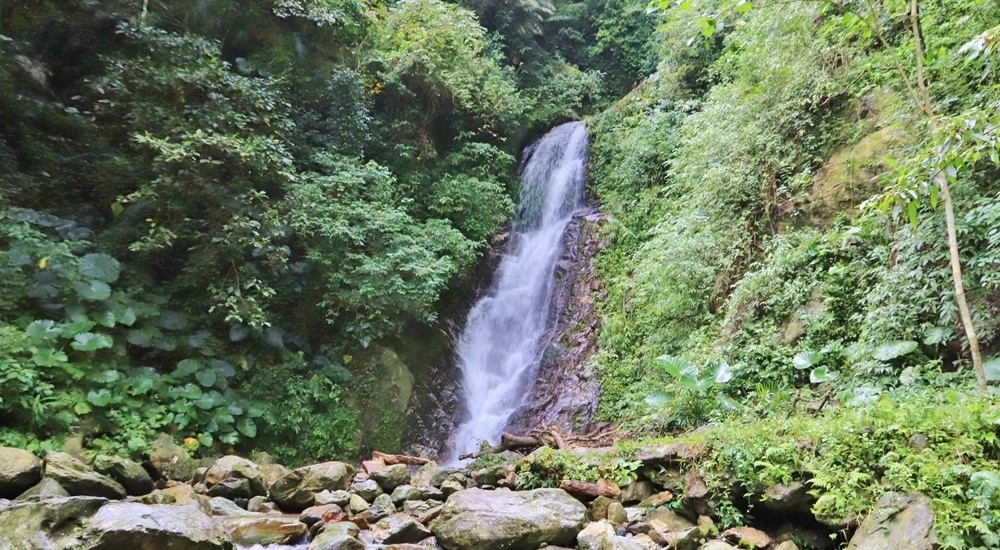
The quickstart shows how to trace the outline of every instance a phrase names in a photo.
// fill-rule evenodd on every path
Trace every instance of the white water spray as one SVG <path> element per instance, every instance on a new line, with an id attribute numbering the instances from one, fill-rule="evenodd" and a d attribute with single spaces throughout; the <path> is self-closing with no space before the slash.
<path id="1" fill-rule="evenodd" d="M 495 443 L 513 413 L 522 405 L 531 388 L 543 351 L 545 334 L 550 328 L 550 313 L 556 265 L 563 251 L 563 233 L 573 214 L 582 207 L 587 157 L 587 133 L 583 123 L 571 122 L 557 127 L 525 151 L 522 178 L 522 189 L 508 249 L 502 259 L 490 291 L 472 309 L 457 344 L 457 360 L 462 373 L 466 420 L 459 428 L 452 452 L 452 459 L 477 450 L 483 439 Z"/>

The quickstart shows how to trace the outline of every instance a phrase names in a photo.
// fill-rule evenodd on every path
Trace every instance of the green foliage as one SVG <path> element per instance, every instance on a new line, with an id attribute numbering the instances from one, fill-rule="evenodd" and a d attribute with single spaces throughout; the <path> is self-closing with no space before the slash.
<path id="1" fill-rule="evenodd" d="M 602 479 L 618 486 L 623 487 L 636 479 L 636 472 L 642 463 L 603 455 L 589 458 L 564 451 L 556 450 L 549 447 L 542 447 L 516 464 L 517 480 L 517 488 L 521 490 L 548 487 L 558 487 L 562 480 L 569 480 L 595 483 Z"/>

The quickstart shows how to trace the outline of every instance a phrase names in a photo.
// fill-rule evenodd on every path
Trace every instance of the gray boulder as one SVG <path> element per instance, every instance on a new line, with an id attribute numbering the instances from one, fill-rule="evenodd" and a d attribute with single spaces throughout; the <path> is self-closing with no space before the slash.
<path id="1" fill-rule="evenodd" d="M 535 549 L 543 544 L 562 545 L 574 541 L 584 522 L 586 511 L 584 505 L 561 489 L 539 489 L 531 491 L 513 492 L 505 489 L 494 491 L 469 489 L 453 494 L 447 501 L 432 528 L 439 544 L 447 550 L 475 550 L 487 548 L 498 550 Z"/>
<path id="2" fill-rule="evenodd" d="M 136 462 L 126 458 L 104 455 L 99 455 L 94 459 L 93 466 L 96 471 L 111 478 L 123 486 L 128 494 L 134 496 L 146 495 L 152 491 L 154 487 L 153 480 L 142 466 Z"/>
<path id="3" fill-rule="evenodd" d="M 187 450 L 176 443 L 170 435 L 162 434 L 153 442 L 149 455 L 149 461 L 152 466 L 159 474 L 168 479 L 185 482 L 192 481 L 199 466 L 199 462 L 192 458 Z"/>
<path id="4" fill-rule="evenodd" d="M 231 455 L 217 459 L 205 473 L 204 482 L 210 490 L 216 485 L 224 483 L 228 480 L 247 480 L 243 484 L 249 494 L 240 496 L 252 497 L 267 494 L 267 478 L 258 465 L 247 459 Z"/>
<path id="5" fill-rule="evenodd" d="M 589 524 L 577 535 L 578 550 L 644 550 L 640 544 L 625 537 L 617 536 L 614 528 L 606 519 L 601 521 Z"/>
<path id="6" fill-rule="evenodd" d="M 109 477 L 97 472 L 78 459 L 67 453 L 59 452 L 48 452 L 45 458 L 45 475 L 53 479 L 72 495 L 104 497 L 110 499 L 119 499 L 126 497 L 126 491 L 123 486 Z"/>
<path id="7" fill-rule="evenodd" d="M 50 478 L 43 478 L 40 482 L 17 497 L 17 501 L 42 500 L 53 498 L 61 498 L 71 496 L 58 482 Z"/>
<path id="8" fill-rule="evenodd" d="M 13 499 L 39 482 L 42 476 L 42 461 L 30 452 L 20 449 L 8 447 L 0 447 L 0 498 Z"/>
<path id="9" fill-rule="evenodd" d="M 362 480 L 352 483 L 348 491 L 352 494 L 356 494 L 370 503 L 377 497 L 383 493 L 383 491 L 379 484 L 373 480 L 370 479 L 366 480 Z"/>
<path id="10" fill-rule="evenodd" d="M 358 528 L 354 523 L 348 522 L 336 522 L 332 523 L 327 523 L 311 542 L 309 546 L 309 550 L 363 550 L 367 546 L 356 537 L 359 532 Z"/>
<path id="11" fill-rule="evenodd" d="M 937 547 L 937 541 L 932 529 L 934 518 L 930 498 L 921 494 L 912 494 L 888 493 L 881 498 L 875 511 L 864 520 L 849 543 L 848 550 L 876 550 L 881 549 L 908 550 L 931 550 Z"/>
<path id="12" fill-rule="evenodd" d="M 208 502 L 208 506 L 210 507 L 213 516 L 241 516 L 252 515 L 252 513 L 240 507 L 233 501 L 222 497 L 212 497 Z"/>
<path id="13" fill-rule="evenodd" d="M 150 550 L 164 548 L 175 550 L 233 550 L 233 544 L 223 529 L 196 506 L 150 505 L 133 502 L 119 502 L 103 506 L 90 521 L 83 538 L 86 550 Z"/>
<path id="14" fill-rule="evenodd" d="M 428 538 L 432 536 L 431 532 L 421 524 L 410 517 L 403 515 L 393 515 L 379 521 L 371 528 L 372 540 L 378 544 L 402 544 L 415 543 Z"/>
<path id="15" fill-rule="evenodd" d="M 52 550 L 75 549 L 81 546 L 80 535 L 83 531 L 86 521 L 108 502 L 106 498 L 84 496 L 56 498 L 41 501 L 15 502 L 0 512 L 0 548 L 7 550 L 34 550 L 41 549 Z"/>
<path id="16" fill-rule="evenodd" d="M 308 527 L 293 517 L 266 515 L 244 515 L 223 518 L 222 525 L 229 534 L 235 544 L 241 547 L 296 544 L 308 536 Z"/>
<path id="17" fill-rule="evenodd" d="M 397 464 L 373 472 L 370 477 L 380 485 L 385 492 L 391 492 L 401 485 L 409 484 L 411 479 L 408 466 L 403 464 Z"/>
<path id="18" fill-rule="evenodd" d="M 350 484 L 355 472 L 354 467 L 345 463 L 332 461 L 299 468 L 288 473 L 274 482 L 270 489 L 271 500 L 275 502 L 284 510 L 291 512 L 300 512 L 314 504 L 316 492 L 328 491 L 345 490 Z"/>

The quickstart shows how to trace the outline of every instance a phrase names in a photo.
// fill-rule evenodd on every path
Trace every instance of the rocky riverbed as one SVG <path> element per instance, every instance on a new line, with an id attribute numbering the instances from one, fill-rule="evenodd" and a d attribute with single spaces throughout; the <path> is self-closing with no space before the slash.
<path id="1" fill-rule="evenodd" d="M 181 448 L 164 438 L 142 465 L 123 458 L 100 456 L 88 463 L 67 453 L 51 452 L 40 458 L 24 450 L 0 447 L 0 549 L 218 550 L 296 547 L 311 550 L 520 550 L 574 548 L 581 550 L 726 550 L 744 548 L 783 550 L 835 548 L 844 531 L 825 526 L 808 514 L 812 498 L 802 483 L 774 486 L 757 495 L 744 496 L 761 509 L 762 524 L 719 529 L 719 502 L 694 469 L 679 468 L 684 449 L 670 446 L 640 449 L 633 458 L 640 465 L 638 477 L 624 487 L 604 487 L 617 498 L 584 496 L 556 488 L 515 491 L 517 472 L 502 459 L 492 460 L 489 467 L 474 469 L 440 466 L 432 462 L 420 465 L 392 464 L 394 457 L 374 458 L 359 465 L 330 461 L 289 470 L 261 455 L 252 460 L 232 455 L 208 461 L 195 461 Z M 930 500 L 920 495 L 888 495 L 858 527 L 847 548 L 855 550 L 935 548 Z"/>

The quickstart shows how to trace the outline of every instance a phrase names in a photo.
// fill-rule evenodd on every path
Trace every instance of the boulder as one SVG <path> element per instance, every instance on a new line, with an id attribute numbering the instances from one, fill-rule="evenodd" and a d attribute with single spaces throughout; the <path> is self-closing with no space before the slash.
<path id="1" fill-rule="evenodd" d="M 423 500 L 417 501 L 404 501 L 403 508 L 404 513 L 414 517 L 420 517 L 422 516 L 432 509 L 441 506 L 441 502 L 437 501 Z"/>
<path id="2" fill-rule="evenodd" d="M 366 546 L 365 544 L 352 535 L 326 531 L 324 530 L 311 541 L 308 550 L 365 550 Z"/>
<path id="3" fill-rule="evenodd" d="M 624 537 L 616 535 L 614 527 L 606 520 L 601 521 L 589 524 L 577 535 L 578 550 L 644 550 L 642 546 L 636 542 Z"/>
<path id="4" fill-rule="evenodd" d="M 240 499 L 248 499 L 254 496 L 253 490 L 250 480 L 239 478 L 228 478 L 220 482 L 211 486 L 207 491 L 210 497 L 220 497 L 233 500 Z M 201 485 L 195 485 L 197 489 Z"/>
<path id="5" fill-rule="evenodd" d="M 119 499 L 126 497 L 126 491 L 123 486 L 109 477 L 95 471 L 78 459 L 67 453 L 59 452 L 48 452 L 45 458 L 45 475 L 53 479 L 72 495 L 104 497 L 110 499 Z"/>
<path id="6" fill-rule="evenodd" d="M 83 531 L 86 521 L 108 502 L 106 498 L 84 496 L 55 498 L 39 501 L 15 502 L 0 512 L 0 548 L 7 550 L 26 550 L 49 549 L 58 550 L 79 548 L 81 544 L 79 537 Z"/>
<path id="7" fill-rule="evenodd" d="M 345 520 L 347 516 L 343 509 L 339 506 L 334 504 L 329 504 L 325 505 L 319 505 L 308 508 L 299 515 L 298 521 L 310 527 L 320 521 L 329 522 L 339 522 Z"/>
<path id="8" fill-rule="evenodd" d="M 593 522 L 599 521 L 607 518 L 608 508 L 612 502 L 617 502 L 605 496 L 598 496 L 589 504 L 587 515 L 587 520 Z"/>
<path id="9" fill-rule="evenodd" d="M 665 466 L 673 462 L 685 461 L 694 458 L 697 453 L 691 446 L 684 442 L 672 442 L 654 445 L 650 445 L 639 448 L 636 452 L 635 459 L 641 462 L 644 467 L 650 467 Z"/>
<path id="10" fill-rule="evenodd" d="M 673 493 L 670 491 L 662 491 L 664 492 L 657 493 L 645 499 L 638 504 L 639 507 L 647 507 L 654 508 L 665 505 L 672 501 L 674 497 Z"/>
<path id="11" fill-rule="evenodd" d="M 344 490 L 333 491 L 325 490 L 315 494 L 315 505 L 334 504 L 344 507 L 350 502 L 351 494 Z"/>
<path id="12" fill-rule="evenodd" d="M 758 548 L 765 548 L 771 544 L 771 537 L 762 531 L 756 528 L 743 526 L 731 528 L 725 531 L 721 534 L 721 538 L 731 543 L 741 547 Z"/>
<path id="13" fill-rule="evenodd" d="M 119 502 L 103 506 L 91 520 L 83 536 L 88 550 L 119 550 L 123 549 L 144 550 L 167 548 L 174 550 L 232 550 L 233 545 L 222 528 L 197 506 L 148 505 L 135 502 Z"/>
<path id="14" fill-rule="evenodd" d="M 684 481 L 684 495 L 682 502 L 684 509 L 690 511 L 695 516 L 702 515 L 713 516 L 715 511 L 715 504 L 711 501 L 709 488 L 702 477 L 696 470 L 692 468 L 686 473 Z"/>
<path id="15" fill-rule="evenodd" d="M 508 473 L 508 464 L 498 464 L 493 466 L 476 470 L 470 474 L 478 486 L 496 486 L 498 482 L 506 477 Z"/>
<path id="16" fill-rule="evenodd" d="M 240 480 L 246 480 L 246 486 L 249 493 L 246 498 L 267 494 L 267 478 L 258 465 L 247 459 L 232 455 L 227 455 L 216 460 L 205 473 L 204 482 L 210 490 L 216 485 L 221 484 L 231 479 Z"/>
<path id="17" fill-rule="evenodd" d="M 222 524 L 236 545 L 248 547 L 258 545 L 265 546 L 277 544 L 282 545 L 296 544 L 308 536 L 308 527 L 293 517 L 265 515 L 243 515 L 223 518 Z"/>
<path id="18" fill-rule="evenodd" d="M 623 504 L 638 503 L 645 500 L 655 494 L 656 490 L 651 481 L 641 480 L 643 481 L 634 481 L 623 489 L 619 498 Z"/>
<path id="19" fill-rule="evenodd" d="M 788 540 L 780 543 L 774 547 L 774 550 L 799 550 L 798 545 L 792 541 Z"/>
<path id="20" fill-rule="evenodd" d="M 247 510 L 251 512 L 262 513 L 280 512 L 276 504 L 267 500 L 266 496 L 256 496 L 248 500 Z"/>
<path id="21" fill-rule="evenodd" d="M 208 504 L 214 516 L 242 516 L 253 515 L 250 511 L 242 509 L 234 502 L 228 499 L 221 497 L 214 497 L 209 499 Z"/>
<path id="22" fill-rule="evenodd" d="M 128 494 L 134 496 L 146 495 L 152 491 L 154 487 L 153 480 L 143 467 L 135 461 L 120 457 L 105 455 L 99 455 L 94 459 L 93 466 L 96 471 L 111 478 L 123 486 Z"/>
<path id="23" fill-rule="evenodd" d="M 370 479 L 366 480 L 354 481 L 348 490 L 350 494 L 356 494 L 368 502 L 372 502 L 375 498 L 383 493 L 383 491 L 379 484 L 373 480 Z"/>
<path id="24" fill-rule="evenodd" d="M 370 474 L 370 478 L 376 482 L 386 492 L 391 492 L 401 485 L 409 484 L 411 480 L 408 466 L 404 464 L 396 464 L 376 471 Z"/>
<path id="25" fill-rule="evenodd" d="M 192 458 L 185 448 L 177 444 L 169 434 L 162 434 L 152 443 L 149 455 L 149 462 L 156 471 L 164 478 L 178 481 L 187 482 L 192 480 L 199 466 L 199 462 Z"/>
<path id="26" fill-rule="evenodd" d="M 17 497 L 17 501 L 39 500 L 43 500 L 51 498 L 61 498 L 71 496 L 58 482 L 50 478 L 43 478 L 40 482 Z"/>
<path id="27" fill-rule="evenodd" d="M 440 488 L 444 481 L 456 474 L 461 475 L 457 469 L 448 467 L 442 468 L 432 461 L 420 467 L 410 482 L 411 486 L 422 487 L 428 486 Z"/>
<path id="28" fill-rule="evenodd" d="M 410 517 L 403 515 L 394 515 L 382 519 L 372 526 L 371 533 L 373 542 L 380 544 L 400 544 L 415 543 L 432 536 L 431 532 L 421 524 Z"/>
<path id="29" fill-rule="evenodd" d="M 455 478 L 450 477 L 441 483 L 440 488 L 443 494 L 447 497 L 454 493 L 462 490 L 466 488 L 463 482 Z"/>
<path id="30" fill-rule="evenodd" d="M 769 510 L 777 512 L 788 512 L 798 510 L 808 506 L 813 500 L 812 496 L 808 492 L 808 487 L 803 483 L 796 481 L 788 484 L 776 484 L 765 489 L 760 498 L 761 504 Z"/>
<path id="31" fill-rule="evenodd" d="M 309 550 L 364 550 L 365 544 L 356 538 L 359 532 L 358 528 L 354 523 L 348 522 L 333 522 L 325 524 L 320 532 L 314 537 L 309 546 Z"/>
<path id="32" fill-rule="evenodd" d="M 440 515 L 431 528 L 439 544 L 447 550 L 508 549 L 534 549 L 544 544 L 557 545 L 571 543 L 581 529 L 587 509 L 576 499 L 561 489 L 543 489 L 515 492 L 504 489 L 493 491 L 477 489 L 469 489 L 453 494 L 444 505 Z"/>
<path id="33" fill-rule="evenodd" d="M 620 526 L 624 524 L 628 521 L 627 513 L 624 507 L 618 502 L 613 502 L 608 506 L 607 511 L 606 518 L 608 522 L 615 526 Z"/>
<path id="34" fill-rule="evenodd" d="M 270 498 L 284 510 L 292 512 L 299 512 L 315 504 L 315 494 L 325 490 L 333 491 L 347 489 L 355 473 L 354 467 L 345 463 L 332 461 L 299 468 L 290 472 L 274 482 L 270 489 Z"/>
<path id="35" fill-rule="evenodd" d="M 445 498 L 443 492 L 439 489 L 430 486 L 424 487 L 416 487 L 406 484 L 397 487 L 392 491 L 391 500 L 397 505 L 401 505 L 403 502 L 411 500 L 439 500 L 443 501 Z"/>
<path id="36" fill-rule="evenodd" d="M 653 525 L 658 522 L 655 530 L 665 532 L 674 532 L 686 530 L 696 525 L 673 510 L 666 508 L 659 508 L 646 515 L 646 521 Z"/>
<path id="37" fill-rule="evenodd" d="M 725 542 L 721 541 L 710 541 L 698 547 L 698 550 L 737 550 L 736 548 Z"/>
<path id="38" fill-rule="evenodd" d="M 348 506 L 350 511 L 355 514 L 366 511 L 370 508 L 370 504 L 364 499 L 358 495 L 352 494 L 349 501 Z"/>
<path id="39" fill-rule="evenodd" d="M 891 548 L 895 550 L 930 550 L 937 547 L 937 541 L 932 528 L 934 519 L 930 498 L 921 494 L 886 493 L 880 500 L 876 509 L 861 524 L 848 545 L 848 550 L 871 550 Z"/>
<path id="40" fill-rule="evenodd" d="M 13 499 L 39 482 L 42 476 L 42 461 L 30 452 L 20 449 L 8 447 L 0 447 L 0 498 Z"/>

